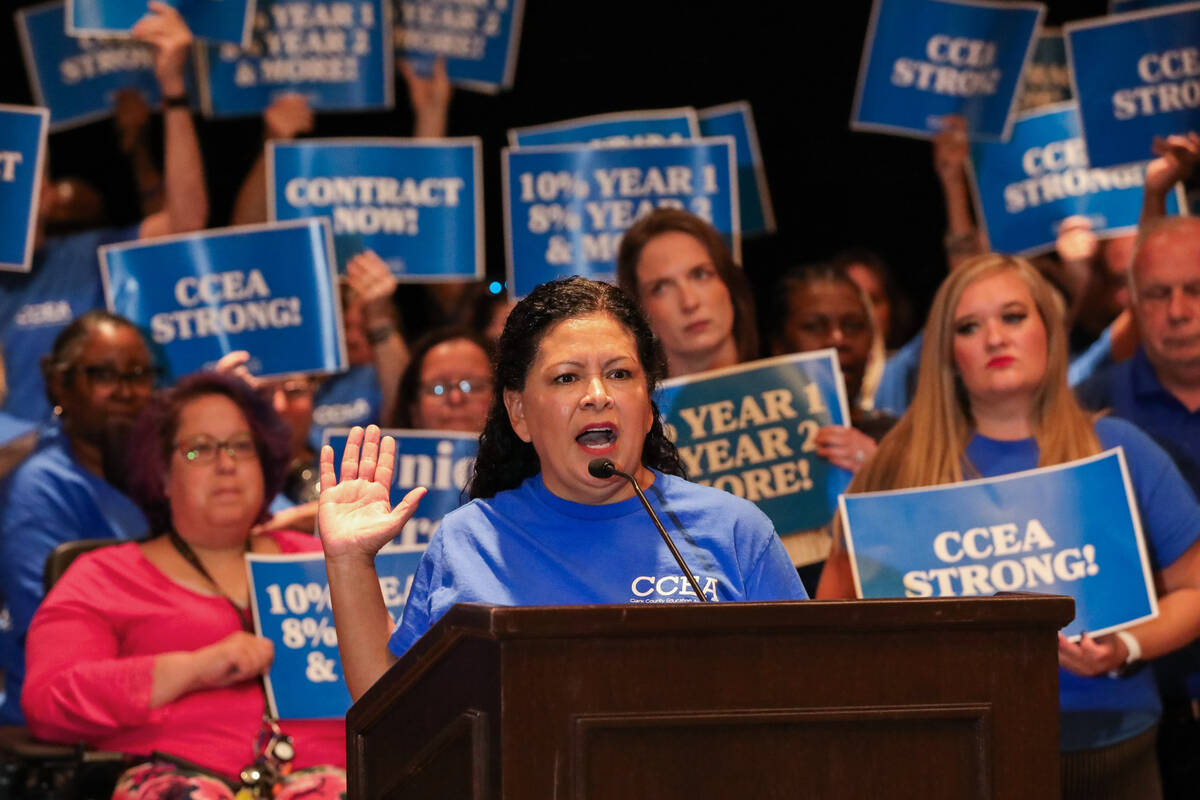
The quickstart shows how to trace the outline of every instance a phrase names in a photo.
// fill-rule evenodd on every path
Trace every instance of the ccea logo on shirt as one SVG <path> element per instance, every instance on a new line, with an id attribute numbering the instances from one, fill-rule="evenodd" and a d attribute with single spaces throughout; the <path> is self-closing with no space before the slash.
<path id="1" fill-rule="evenodd" d="M 70 321 L 74 315 L 68 302 L 64 300 L 54 300 L 37 303 L 28 304 L 19 309 L 15 318 L 16 325 L 20 327 L 35 327 L 62 324 Z"/>
<path id="2" fill-rule="evenodd" d="M 665 575 L 660 577 L 652 576 L 639 576 L 634 579 L 631 585 L 632 596 L 628 602 L 641 604 L 656 603 L 676 603 L 699 602 L 686 576 L 682 575 Z M 719 601 L 717 592 L 718 578 L 710 576 L 696 576 L 704 595 L 711 601 L 715 602 Z"/>
<path id="3" fill-rule="evenodd" d="M 359 397 L 350 403 L 337 403 L 318 406 L 313 411 L 313 420 L 316 425 L 329 427 L 340 426 L 367 417 L 371 410 L 367 399 Z"/>

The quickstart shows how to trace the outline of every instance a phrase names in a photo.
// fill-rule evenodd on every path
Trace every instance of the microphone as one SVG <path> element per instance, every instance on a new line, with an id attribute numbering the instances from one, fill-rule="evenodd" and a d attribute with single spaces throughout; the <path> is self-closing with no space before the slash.
<path id="1" fill-rule="evenodd" d="M 623 478 L 631 484 L 636 494 L 674 558 L 688 580 L 695 595 L 703 602 L 709 602 L 708 598 L 704 595 L 696 578 L 688 567 L 659 519 L 644 494 L 642 489 L 634 476 L 628 473 L 618 470 L 611 459 L 601 457 L 593 459 L 589 462 L 588 467 L 589 474 L 600 479 L 606 479 L 616 476 Z"/>

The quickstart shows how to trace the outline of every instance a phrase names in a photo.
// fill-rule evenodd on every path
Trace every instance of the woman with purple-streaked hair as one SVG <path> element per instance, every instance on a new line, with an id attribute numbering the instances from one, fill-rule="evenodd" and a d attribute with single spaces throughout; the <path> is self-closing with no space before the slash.
<path id="1" fill-rule="evenodd" d="M 337 798 L 345 792 L 345 739 L 340 721 L 278 721 L 267 715 L 261 681 L 274 656 L 270 641 L 252 633 L 245 554 L 319 551 L 321 545 L 309 535 L 283 531 L 251 536 L 251 527 L 267 518 L 267 505 L 284 480 L 289 457 L 287 430 L 267 401 L 237 377 L 199 372 L 153 398 L 135 425 L 129 450 L 128 491 L 144 508 L 153 535 L 147 540 L 102 549 L 80 557 L 57 583 L 34 618 L 28 637 L 28 667 L 23 704 L 30 729 L 37 737 L 147 756 L 121 776 L 113 797 L 125 800 L 183 796 L 230 799 L 243 784 L 244 768 L 261 756 L 280 774 L 278 797 Z"/>

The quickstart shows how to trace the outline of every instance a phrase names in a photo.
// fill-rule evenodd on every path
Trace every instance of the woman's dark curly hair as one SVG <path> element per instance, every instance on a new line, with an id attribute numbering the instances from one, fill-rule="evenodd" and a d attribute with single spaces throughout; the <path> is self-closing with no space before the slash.
<path id="1" fill-rule="evenodd" d="M 166 477 L 169 472 L 181 410 L 192 401 L 211 395 L 224 396 L 233 402 L 245 417 L 254 438 L 263 475 L 264 496 L 257 523 L 269 519 L 268 506 L 283 486 L 291 458 L 289 430 L 269 402 L 239 378 L 215 372 L 197 372 L 184 377 L 176 385 L 153 396 L 138 418 L 131 435 L 127 457 L 128 493 L 142 507 L 153 533 L 164 533 L 172 527 L 171 506 L 165 492 Z"/>
<path id="2" fill-rule="evenodd" d="M 417 403 L 420 387 L 420 377 L 424 361 L 433 348 L 443 343 L 460 339 L 471 342 L 481 349 L 491 365 L 495 360 L 495 346 L 489 339 L 472 327 L 460 325 L 435 329 L 422 336 L 413 346 L 410 361 L 400 379 L 395 413 L 393 423 L 396 428 L 416 428 L 423 427 L 414 417 L 413 410 Z"/>
<path id="3" fill-rule="evenodd" d="M 521 391 L 538 352 L 542 338 L 552 326 L 561 321 L 597 312 L 607 313 L 633 334 L 646 379 L 648 393 L 652 396 L 657 384 L 666 376 L 666 363 L 661 346 L 646 320 L 630 297 L 615 286 L 578 277 L 572 277 L 539 285 L 511 311 L 499 342 L 494 391 L 487 422 L 480 437 L 479 448 L 469 489 L 471 498 L 486 498 L 517 486 L 540 471 L 540 462 L 532 445 L 521 440 L 513 430 L 503 399 L 504 390 Z M 650 400 L 654 421 L 643 446 L 642 461 L 644 465 L 668 474 L 687 477 L 675 446 L 666 437 L 656 404 Z"/>

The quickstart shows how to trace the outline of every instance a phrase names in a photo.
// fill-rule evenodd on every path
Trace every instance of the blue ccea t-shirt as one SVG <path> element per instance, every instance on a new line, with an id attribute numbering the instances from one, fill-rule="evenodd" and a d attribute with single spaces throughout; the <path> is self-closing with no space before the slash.
<path id="1" fill-rule="evenodd" d="M 123 229 L 107 229 L 49 238 L 35 253 L 31 271 L 27 273 L 0 273 L 0 349 L 3 353 L 10 392 L 2 410 L 12 415 L 37 422 L 48 422 L 50 414 L 39 361 L 49 353 L 57 334 L 81 313 L 105 306 L 97 252 L 99 246 L 137 239 L 138 227 Z"/>
<path id="2" fill-rule="evenodd" d="M 477 499 L 445 516 L 421 560 L 400 622 L 389 641 L 390 651 L 400 656 L 455 603 L 483 603 L 508 606 L 699 602 L 637 497 L 608 505 L 582 505 L 557 497 L 545 487 L 540 474 L 490 499 Z M 769 519 L 752 503 L 727 493 L 654 471 L 654 481 L 644 492 L 709 600 L 719 601 L 803 600 L 808 596 Z"/>
<path id="3" fill-rule="evenodd" d="M 1200 505 L 1170 457 L 1139 429 L 1125 421 L 1108 417 L 1097 420 L 1094 429 L 1103 449 L 1123 448 L 1153 567 L 1156 571 L 1172 565 L 1200 536 Z M 1068 751 L 1102 747 L 1128 739 L 1150 728 L 1160 716 L 1161 707 L 1152 672 L 1145 669 L 1127 678 L 1083 678 L 1060 668 L 1061 748 Z M 999 441 L 975 435 L 966 448 L 967 459 L 981 477 L 989 478 L 1038 467 L 1039 450 L 1035 440 Z"/>
<path id="4" fill-rule="evenodd" d="M 55 547 L 69 541 L 88 538 L 132 539 L 146 534 L 148 523 L 137 504 L 100 478 L 91 474 L 75 459 L 59 426 L 53 425 L 42 430 L 35 452 L 0 484 L 0 669 L 4 669 L 6 696 L 0 708 L 0 724 L 19 724 L 23 722 L 19 701 L 24 672 L 24 638 L 33 615 L 43 598 L 43 571 L 46 560 Z"/>

